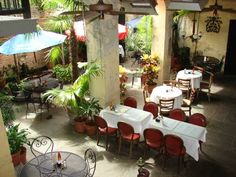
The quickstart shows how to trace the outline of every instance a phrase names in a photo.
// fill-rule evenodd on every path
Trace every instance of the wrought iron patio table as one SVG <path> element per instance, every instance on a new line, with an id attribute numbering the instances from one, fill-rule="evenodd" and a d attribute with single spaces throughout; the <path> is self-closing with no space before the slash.
<path id="1" fill-rule="evenodd" d="M 20 177 L 39 177 L 43 176 L 52 177 L 84 177 L 86 176 L 88 172 L 88 168 L 86 163 L 84 159 L 80 156 L 71 152 L 61 151 L 60 152 L 62 160 L 62 166 L 60 167 L 57 166 L 56 162 L 58 151 L 53 151 L 55 152 L 50 152 L 39 156 L 32 159 L 24 165 L 20 173 Z"/>

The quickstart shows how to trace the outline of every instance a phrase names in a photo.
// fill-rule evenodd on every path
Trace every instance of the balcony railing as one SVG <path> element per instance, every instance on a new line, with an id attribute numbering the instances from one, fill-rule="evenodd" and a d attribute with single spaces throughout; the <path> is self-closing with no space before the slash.
<path id="1" fill-rule="evenodd" d="M 0 0 L 0 15 L 6 15 L 19 14 L 23 14 L 24 18 L 31 18 L 30 5 L 29 0 Z"/>

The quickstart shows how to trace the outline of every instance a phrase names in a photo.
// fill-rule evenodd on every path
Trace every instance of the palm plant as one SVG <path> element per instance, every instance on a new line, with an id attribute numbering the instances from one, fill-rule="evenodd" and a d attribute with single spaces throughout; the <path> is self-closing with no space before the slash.
<path id="1" fill-rule="evenodd" d="M 89 95 L 89 82 L 92 77 L 94 77 L 99 76 L 102 72 L 100 64 L 99 64 L 96 62 L 92 62 L 85 67 L 87 68 L 85 71 L 73 84 L 73 85 L 67 87 L 67 88 L 60 90 L 62 89 L 57 89 L 57 88 L 47 91 L 44 95 L 47 99 L 52 100 L 57 106 L 61 106 L 72 111 L 76 110 L 78 106 L 76 99 L 76 97 L 84 98 L 87 95 Z"/>

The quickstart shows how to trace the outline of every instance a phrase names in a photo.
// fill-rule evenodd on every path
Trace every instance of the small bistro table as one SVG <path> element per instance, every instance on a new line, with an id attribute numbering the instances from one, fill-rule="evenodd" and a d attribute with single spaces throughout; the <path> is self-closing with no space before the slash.
<path id="1" fill-rule="evenodd" d="M 86 163 L 84 159 L 80 156 L 71 152 L 61 151 L 60 152 L 62 160 L 63 161 L 64 161 L 66 165 L 65 168 L 62 168 L 56 167 L 56 162 L 58 151 L 53 151 L 55 152 L 50 152 L 45 154 L 39 155 L 39 156 L 32 159 L 24 165 L 20 173 L 20 177 L 39 177 L 43 176 L 40 172 L 40 170 L 47 174 L 46 176 L 75 177 L 84 177 L 86 176 L 88 172 L 88 168 Z"/>
<path id="2" fill-rule="evenodd" d="M 202 79 L 202 73 L 198 71 L 194 71 L 194 72 L 193 74 L 192 70 L 183 70 L 179 71 L 176 77 L 176 81 L 178 81 L 178 79 L 190 79 L 191 81 L 191 87 L 194 88 L 199 89 L 200 87 L 200 82 Z"/>
<path id="3" fill-rule="evenodd" d="M 182 102 L 182 91 L 179 89 L 178 88 L 164 85 L 162 86 L 158 86 L 154 88 L 150 96 L 150 101 L 154 102 L 158 104 L 159 104 L 159 99 L 173 99 L 173 98 L 175 99 L 173 108 L 181 108 Z"/>

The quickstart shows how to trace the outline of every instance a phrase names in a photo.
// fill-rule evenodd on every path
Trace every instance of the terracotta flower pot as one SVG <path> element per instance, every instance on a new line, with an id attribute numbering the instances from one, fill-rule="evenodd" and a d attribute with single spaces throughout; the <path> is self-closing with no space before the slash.
<path id="1" fill-rule="evenodd" d="M 85 124 L 86 132 L 88 136 L 92 136 L 96 135 L 97 130 L 97 126 L 95 125 Z"/>
<path id="2" fill-rule="evenodd" d="M 23 165 L 24 164 L 27 162 L 26 157 L 26 148 L 25 147 L 21 147 L 20 156 L 20 161 Z"/>
<path id="3" fill-rule="evenodd" d="M 76 132 L 81 133 L 85 133 L 86 129 L 85 128 L 85 121 L 75 121 L 74 124 L 74 128 Z"/>
<path id="4" fill-rule="evenodd" d="M 11 154 L 12 158 L 13 165 L 15 166 L 19 165 L 21 161 L 20 160 L 20 151 L 17 152 L 13 154 Z"/>

